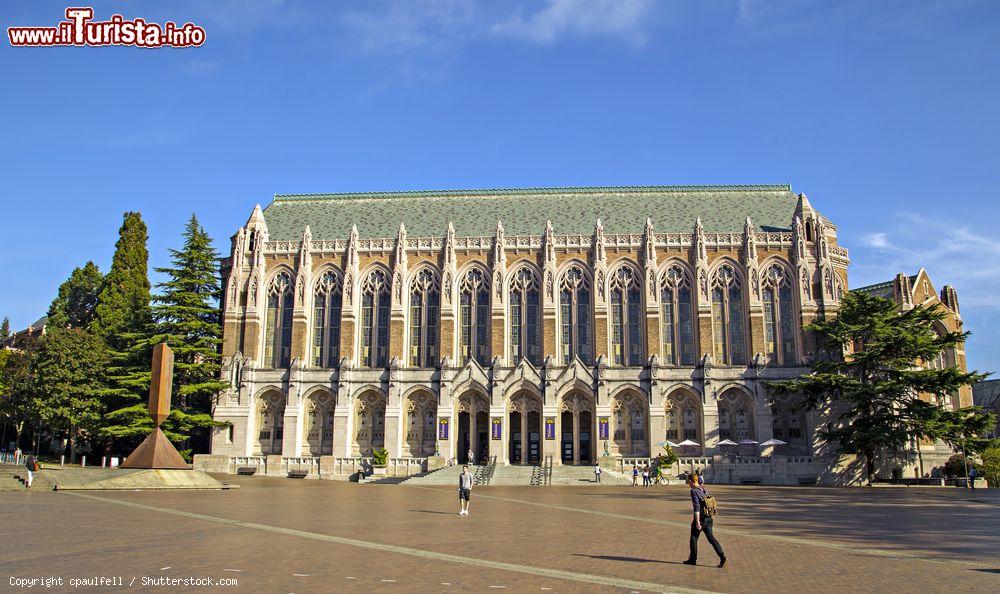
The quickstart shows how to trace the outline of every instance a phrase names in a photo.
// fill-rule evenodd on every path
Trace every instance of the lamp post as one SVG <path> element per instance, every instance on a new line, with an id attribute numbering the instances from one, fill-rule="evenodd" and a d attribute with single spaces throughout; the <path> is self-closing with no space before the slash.
<path id="1" fill-rule="evenodd" d="M 969 472 L 968 463 L 967 452 L 965 446 L 965 437 L 963 431 L 961 443 L 962 445 L 963 460 L 965 472 L 966 482 L 966 488 L 968 489 L 970 486 Z"/>

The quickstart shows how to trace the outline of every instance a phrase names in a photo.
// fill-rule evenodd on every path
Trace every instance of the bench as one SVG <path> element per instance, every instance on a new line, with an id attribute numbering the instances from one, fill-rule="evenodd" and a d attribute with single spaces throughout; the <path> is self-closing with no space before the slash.
<path id="1" fill-rule="evenodd" d="M 810 476 L 806 477 L 798 477 L 798 484 L 801 486 L 812 485 L 816 485 L 818 482 L 818 477 L 814 476 Z"/>
<path id="2" fill-rule="evenodd" d="M 254 475 L 257 471 L 257 467 L 238 467 L 236 473 L 237 475 L 250 476 Z"/>
<path id="3" fill-rule="evenodd" d="M 303 479 L 309 474 L 307 470 L 290 470 L 287 475 L 289 479 L 290 478 Z"/>
<path id="4" fill-rule="evenodd" d="M 762 482 L 760 477 L 744 477 L 740 479 L 741 484 L 746 485 L 758 485 Z"/>

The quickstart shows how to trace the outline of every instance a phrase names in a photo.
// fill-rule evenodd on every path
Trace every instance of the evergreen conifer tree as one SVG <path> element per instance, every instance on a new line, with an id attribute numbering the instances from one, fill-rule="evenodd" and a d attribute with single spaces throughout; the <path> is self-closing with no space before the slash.
<path id="1" fill-rule="evenodd" d="M 862 292 L 850 292 L 844 298 L 836 318 L 818 320 L 806 328 L 816 333 L 822 354 L 812 366 L 812 373 L 791 380 L 768 383 L 771 395 L 793 394 L 803 396 L 803 406 L 812 410 L 825 409 L 837 402 L 847 407 L 831 429 L 819 432 L 825 439 L 836 442 L 844 453 L 863 455 L 868 479 L 872 479 L 878 454 L 905 449 L 913 440 L 923 438 L 942 439 L 950 443 L 968 438 L 988 425 L 989 416 L 974 407 L 955 410 L 947 405 L 960 388 L 986 378 L 986 374 L 963 372 L 956 367 L 937 369 L 920 363 L 933 360 L 942 351 L 963 343 L 969 333 L 955 331 L 938 334 L 933 325 L 946 315 L 941 309 L 918 307 L 900 312 L 892 301 Z"/>
<path id="2" fill-rule="evenodd" d="M 153 313 L 157 324 L 151 343 L 165 342 L 174 350 L 175 362 L 173 381 L 173 413 L 164 431 L 179 437 L 193 432 L 203 448 L 208 442 L 207 428 L 218 424 L 211 421 L 211 412 L 215 398 L 227 385 L 220 380 L 221 358 L 221 325 L 219 304 L 221 295 L 217 253 L 212 246 L 211 239 L 198 222 L 193 214 L 184 230 L 184 244 L 180 250 L 171 249 L 171 266 L 155 270 L 167 279 L 156 286 L 162 292 L 154 297 Z"/>
<path id="3" fill-rule="evenodd" d="M 88 328 L 95 318 L 99 295 L 103 286 L 104 278 L 96 265 L 92 262 L 87 262 L 85 266 L 73 270 L 69 278 L 60 285 L 57 296 L 53 301 L 48 311 L 47 326 L 61 328 Z"/>
<path id="4" fill-rule="evenodd" d="M 100 292 L 91 329 L 104 340 L 109 350 L 110 362 L 102 391 L 105 414 L 101 434 L 107 439 L 128 439 L 125 450 L 151 431 L 152 423 L 146 410 L 151 360 L 150 336 L 153 330 L 148 273 L 147 229 L 138 212 L 126 212 L 124 216 L 111 266 Z"/>

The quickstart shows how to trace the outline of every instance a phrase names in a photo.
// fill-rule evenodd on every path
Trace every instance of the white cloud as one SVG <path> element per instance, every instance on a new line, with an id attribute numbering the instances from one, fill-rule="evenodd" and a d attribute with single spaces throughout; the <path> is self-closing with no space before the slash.
<path id="1" fill-rule="evenodd" d="M 873 233 L 863 237 L 863 241 L 870 247 L 875 248 L 886 248 L 890 247 L 886 233 Z"/>
<path id="2" fill-rule="evenodd" d="M 465 44 L 493 39 L 543 44 L 552 44 L 568 38 L 609 38 L 632 46 L 645 42 L 648 18 L 658 0 L 545 0 L 541 2 L 510 2 L 491 5 L 461 0 L 390 0 L 386 2 L 368 4 L 362 9 L 347 11 L 341 15 L 341 20 L 358 39 L 360 49 L 399 54 L 416 51 L 445 54 Z"/>
<path id="3" fill-rule="evenodd" d="M 526 16 L 520 12 L 490 27 L 493 34 L 545 44 L 552 43 L 566 37 L 613 37 L 630 44 L 640 44 L 645 41 L 644 24 L 654 5 L 653 0 L 549 0 L 545 7 Z"/>
<path id="4" fill-rule="evenodd" d="M 913 274 L 921 267 L 925 268 L 939 287 L 947 283 L 957 288 L 961 306 L 1000 308 L 1000 239 L 965 223 L 945 220 L 931 220 L 913 214 L 900 214 L 888 231 L 869 234 L 861 237 L 861 244 L 852 252 L 852 270 L 860 282 L 851 282 L 854 286 L 891 279 L 897 272 Z"/>

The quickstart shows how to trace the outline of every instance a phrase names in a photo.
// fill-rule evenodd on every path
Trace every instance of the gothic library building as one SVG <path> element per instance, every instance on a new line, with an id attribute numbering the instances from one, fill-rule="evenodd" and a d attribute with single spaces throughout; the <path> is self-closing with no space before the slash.
<path id="1" fill-rule="evenodd" d="M 762 452 L 753 442 L 782 440 L 781 454 L 806 459 L 820 455 L 816 429 L 829 420 L 797 409 L 792 401 L 771 401 L 764 382 L 805 374 L 816 345 L 803 327 L 818 316 L 835 313 L 848 284 L 848 251 L 837 243 L 837 226 L 787 185 L 678 186 L 429 191 L 275 196 L 265 210 L 258 207 L 233 237 L 231 256 L 224 261 L 224 374 L 230 385 L 215 408 L 215 419 L 232 423 L 214 434 L 212 458 L 312 461 L 332 467 L 370 456 L 379 447 L 426 470 L 428 459 L 496 460 L 497 464 L 592 464 L 598 459 L 644 458 L 662 452 L 661 442 L 687 443 L 681 454 L 709 459 L 723 451 L 720 440 L 746 445 L 754 456 Z M 954 291 L 946 286 L 939 299 L 958 316 Z M 912 302 L 915 279 L 905 278 L 906 286 Z M 892 292 L 899 279 L 875 289 Z"/>

